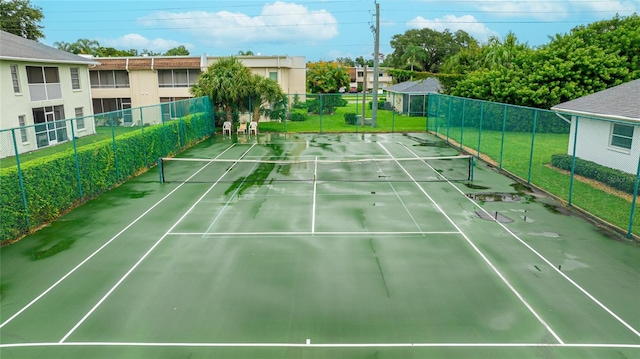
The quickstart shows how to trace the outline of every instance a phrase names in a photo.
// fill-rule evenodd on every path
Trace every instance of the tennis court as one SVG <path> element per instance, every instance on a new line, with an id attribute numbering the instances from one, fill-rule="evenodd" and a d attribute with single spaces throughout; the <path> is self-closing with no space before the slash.
<path id="1" fill-rule="evenodd" d="M 13 245 L 1 249 L 0 357 L 4 358 L 450 358 L 640 358 L 640 248 L 596 227 L 540 193 L 532 192 L 425 133 L 419 134 L 327 134 L 214 137 L 181 154 L 180 160 L 162 161 L 161 171 L 152 170 L 65 215 L 60 220 Z"/>

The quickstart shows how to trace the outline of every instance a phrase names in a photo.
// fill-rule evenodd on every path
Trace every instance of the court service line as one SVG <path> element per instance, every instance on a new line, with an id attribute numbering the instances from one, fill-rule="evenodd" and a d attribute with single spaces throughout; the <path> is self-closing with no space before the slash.
<path id="1" fill-rule="evenodd" d="M 167 231 L 164 235 L 160 237 L 144 255 L 125 273 L 103 297 L 73 326 L 71 330 L 65 334 L 59 342 L 62 343 L 83 323 L 119 286 L 142 262 L 163 240 L 174 229 L 213 189 L 234 166 L 232 165 L 219 177 L 217 181 L 210 186 L 203 194 Z M 240 157 L 241 158 L 253 148 L 255 145 L 254 143 L 250 148 L 245 151 Z"/>
<path id="2" fill-rule="evenodd" d="M 566 344 L 552 343 L 470 343 L 466 342 L 458 343 L 346 343 L 312 343 L 309 339 L 304 343 L 284 343 L 256 342 L 252 343 L 232 342 L 167 342 L 163 343 L 145 342 L 55 342 L 25 343 L 0 344 L 0 348 L 21 348 L 44 347 L 156 347 L 220 347 L 233 348 L 252 347 L 257 348 L 261 347 L 270 348 L 274 347 L 279 348 L 293 347 L 300 348 L 385 348 L 408 347 L 443 348 L 539 348 L 543 347 L 556 348 L 614 349 L 640 349 L 640 344 L 608 343 L 570 343 Z"/>
<path id="3" fill-rule="evenodd" d="M 182 187 L 186 183 L 181 183 L 174 189 L 168 193 L 130 223 L 82 261 L 44 291 L 39 295 L 0 325 L 0 329 L 6 325 L 56 287 L 64 280 L 67 278 L 107 246 L 140 220 L 161 203 Z M 211 163 L 208 163 L 188 178 L 187 181 L 191 178 L 195 176 Z M 236 143 L 232 144 L 219 154 L 216 158 L 220 156 L 235 146 Z"/>
<path id="4" fill-rule="evenodd" d="M 556 272 L 564 278 L 577 289 L 599 306 L 624 326 L 640 338 L 640 332 L 625 321 L 586 290 L 568 276 L 547 259 L 545 257 L 508 228 L 502 223 L 494 219 L 492 215 L 471 198 L 470 198 L 461 190 L 451 182 L 445 179 L 448 184 L 450 185 L 467 199 L 475 205 L 509 234 L 527 248 Z M 420 157 L 403 143 L 402 145 L 411 153 L 416 157 Z"/>
<path id="5" fill-rule="evenodd" d="M 264 236 L 268 235 L 289 236 L 305 236 L 314 234 L 319 235 L 347 235 L 351 236 L 358 235 L 366 236 L 377 235 L 415 235 L 444 234 L 452 234 L 459 235 L 459 232 L 451 231 L 417 231 L 395 232 L 366 232 L 364 231 L 360 232 L 356 231 L 350 232 L 342 231 L 344 232 L 333 232 L 329 231 L 325 232 L 321 232 L 315 231 L 317 232 L 203 232 L 174 232 L 168 233 L 168 235 L 175 236 L 199 236 L 203 237 L 214 236 Z"/>
<path id="6" fill-rule="evenodd" d="M 503 282 L 521 302 L 547 330 L 559 343 L 564 344 L 563 340 L 558 336 L 555 332 L 534 309 L 517 290 L 484 254 L 446 213 L 437 203 L 412 176 L 399 162 L 397 162 L 398 166 L 404 171 L 420 190 L 431 202 L 446 218 L 456 229 L 476 252 L 498 276 Z M 391 158 L 396 158 L 380 143 L 378 143 Z"/>

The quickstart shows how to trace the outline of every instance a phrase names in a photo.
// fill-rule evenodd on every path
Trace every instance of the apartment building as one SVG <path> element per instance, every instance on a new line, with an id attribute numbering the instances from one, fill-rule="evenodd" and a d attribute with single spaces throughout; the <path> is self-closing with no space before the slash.
<path id="1" fill-rule="evenodd" d="M 90 68 L 91 90 L 95 113 L 124 110 L 124 125 L 137 121 L 126 109 L 154 105 L 193 97 L 189 90 L 197 80 L 199 75 L 220 58 L 204 56 L 197 57 L 190 56 L 150 57 L 94 58 L 100 64 Z M 306 90 L 306 62 L 304 57 L 278 56 L 239 56 L 240 61 L 253 72 L 277 81 L 285 93 L 297 93 L 304 94 Z M 168 106 L 162 117 L 172 117 Z"/>
<path id="2" fill-rule="evenodd" d="M 349 71 L 351 79 L 350 92 L 355 92 L 365 87 L 366 82 L 366 91 L 371 92 L 374 85 L 374 67 L 350 67 Z M 378 89 L 381 90 L 393 84 L 393 78 L 386 68 L 379 68 L 378 77 Z"/>
<path id="3" fill-rule="evenodd" d="M 70 121 L 59 121 L 68 118 L 75 118 L 93 115 L 89 79 L 89 66 L 97 65 L 96 61 L 59 50 L 0 30 L 0 102 L 0 129 L 20 128 L 13 134 L 9 131 L 0 131 L 1 157 L 15 155 L 12 137 L 16 137 L 16 148 L 18 153 L 23 153 L 69 140 L 73 136 L 80 137 L 95 133 L 94 124 L 90 121 L 77 120 L 73 122 L 73 130 Z"/>

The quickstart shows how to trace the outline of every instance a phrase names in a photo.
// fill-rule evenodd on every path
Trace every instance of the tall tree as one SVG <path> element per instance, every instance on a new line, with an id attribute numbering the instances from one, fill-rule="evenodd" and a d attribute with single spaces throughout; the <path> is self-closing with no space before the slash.
<path id="1" fill-rule="evenodd" d="M 349 67 L 355 67 L 355 61 L 353 60 L 349 57 L 338 57 L 335 61 L 339 63 L 344 66 Z"/>
<path id="2" fill-rule="evenodd" d="M 423 70 L 423 64 L 427 59 L 427 55 L 426 51 L 422 47 L 414 45 L 408 45 L 404 53 L 401 57 L 401 60 L 409 66 L 411 71 L 414 71 L 414 65 L 419 70 Z"/>
<path id="3" fill-rule="evenodd" d="M 44 17 L 41 8 L 32 5 L 29 0 L 0 0 L 0 30 L 8 32 L 35 41 L 45 37 L 41 30 L 44 27 L 39 24 Z"/>
<path id="4" fill-rule="evenodd" d="M 242 50 L 238 51 L 238 56 L 254 56 L 254 55 L 253 51 L 249 50 L 245 51 Z"/>
<path id="5" fill-rule="evenodd" d="M 321 62 L 309 62 L 307 65 L 307 88 L 312 93 L 335 93 L 339 92 L 340 88 L 347 87 L 350 83 L 350 76 L 347 67 L 344 66 L 336 62 Z"/>
<path id="6" fill-rule="evenodd" d="M 164 56 L 187 56 L 190 54 L 189 52 L 184 45 L 180 45 L 180 46 L 170 49 L 164 53 Z"/>
<path id="7" fill-rule="evenodd" d="M 284 92 L 277 82 L 269 78 L 267 78 L 258 74 L 252 74 L 248 82 L 249 90 L 247 98 L 250 103 L 243 106 L 251 110 L 253 120 L 259 122 L 261 114 L 268 114 L 268 110 L 267 105 L 271 105 L 274 101 L 281 100 L 284 96 Z"/>
<path id="8" fill-rule="evenodd" d="M 461 30 L 452 33 L 448 30 L 441 32 L 426 28 L 421 29 L 412 29 L 407 31 L 403 34 L 394 35 L 390 43 L 394 51 L 385 61 L 391 66 L 402 69 L 410 69 L 407 65 L 405 53 L 410 50 L 416 47 L 423 49 L 426 54 L 420 62 L 420 66 L 423 70 L 436 73 L 449 57 L 453 56 L 461 50 L 478 43 L 477 41 L 467 33 Z"/>
<path id="9" fill-rule="evenodd" d="M 54 46 L 59 49 L 65 51 L 76 54 L 82 54 L 95 55 L 95 53 L 100 46 L 98 42 L 99 41 L 87 39 L 78 39 L 77 41 L 72 43 L 60 42 L 54 42 Z"/>
<path id="10" fill-rule="evenodd" d="M 251 71 L 235 57 L 221 58 L 209 66 L 205 72 L 200 75 L 197 83 L 189 90 L 196 96 L 209 96 L 212 100 L 217 110 L 222 110 L 226 112 L 227 121 L 233 122 L 233 111 L 242 108 L 244 100 L 250 94 L 250 87 Z"/>

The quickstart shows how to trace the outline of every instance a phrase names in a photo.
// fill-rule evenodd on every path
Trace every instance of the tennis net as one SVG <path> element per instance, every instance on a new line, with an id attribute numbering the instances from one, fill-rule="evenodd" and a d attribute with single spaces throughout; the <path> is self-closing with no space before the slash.
<path id="1" fill-rule="evenodd" d="M 356 182 L 425 182 L 448 181 L 468 181 L 473 179 L 473 157 L 467 155 L 453 156 L 402 158 L 381 158 L 353 159 L 267 160 L 181 158 L 159 158 L 160 182 L 184 182 L 205 183 L 242 181 L 248 183 L 266 183 L 278 181 Z"/>

